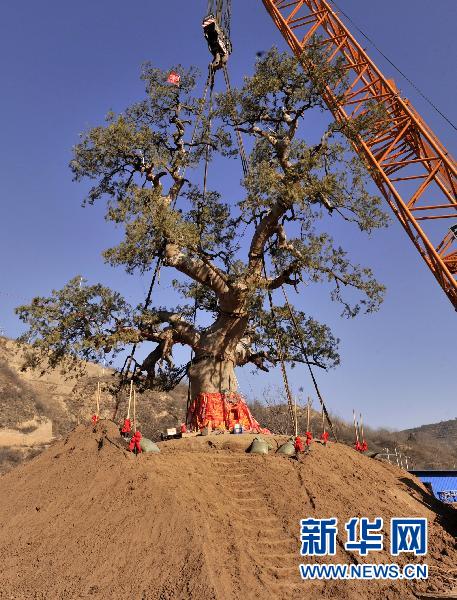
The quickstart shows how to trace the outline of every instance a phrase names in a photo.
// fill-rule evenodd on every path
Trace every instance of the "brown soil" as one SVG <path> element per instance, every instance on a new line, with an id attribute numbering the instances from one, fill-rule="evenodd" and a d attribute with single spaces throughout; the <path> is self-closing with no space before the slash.
<path id="1" fill-rule="evenodd" d="M 344 445 L 313 445 L 310 455 L 303 455 L 299 461 L 277 455 L 255 456 L 244 452 L 253 437 L 226 435 L 190 438 L 161 443 L 161 455 L 127 453 L 114 423 L 104 420 L 94 428 L 83 424 L 30 462 L 0 476 L 0 599 L 52 600 L 80 598 L 146 600 L 190 599 L 209 600 L 320 598 L 369 600 L 413 599 L 422 593 L 449 592 L 455 586 L 457 555 L 455 510 L 446 512 L 415 478 L 400 469 L 360 455 Z M 429 564 L 431 575 L 427 582 L 302 582 L 299 576 L 300 550 L 299 519 L 309 517 L 339 517 L 340 528 L 351 516 L 383 517 L 387 528 L 391 517 L 427 517 L 429 521 L 429 553 L 424 562 Z M 356 561 L 388 563 L 394 560 L 387 551 L 362 557 L 345 552 L 341 536 L 336 556 L 321 560 L 340 564 Z M 419 562 L 413 555 L 400 555 L 398 563 Z"/>
<path id="2" fill-rule="evenodd" d="M 113 377 L 113 371 L 85 362 L 86 374 L 79 378 L 65 379 L 59 369 L 51 370 L 41 377 L 39 370 L 22 370 L 25 348 L 13 341 L 0 336 L 0 473 L 8 470 L 46 448 L 52 440 L 66 434 L 80 423 L 87 423 L 95 410 L 97 385 L 101 384 L 100 414 L 102 418 L 111 418 L 119 400 L 119 419 L 127 414 L 128 386 L 116 398 L 112 393 L 117 380 Z M 166 427 L 179 426 L 184 416 L 188 390 L 179 385 L 174 392 L 168 393 L 148 391 L 140 395 L 136 417 L 147 437 L 158 439 L 162 430 Z"/>

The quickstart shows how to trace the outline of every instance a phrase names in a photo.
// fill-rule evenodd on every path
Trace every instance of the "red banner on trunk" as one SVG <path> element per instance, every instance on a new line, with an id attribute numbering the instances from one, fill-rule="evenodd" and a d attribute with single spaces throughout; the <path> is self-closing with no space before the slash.
<path id="1" fill-rule="evenodd" d="M 243 397 L 237 393 L 230 393 L 226 395 L 221 393 L 202 393 L 197 395 L 189 407 L 187 421 L 193 430 L 200 430 L 208 426 L 213 429 L 233 430 L 235 424 L 239 424 L 243 427 L 243 431 L 265 433 L 271 433 L 266 429 L 262 428 L 252 415 Z"/>

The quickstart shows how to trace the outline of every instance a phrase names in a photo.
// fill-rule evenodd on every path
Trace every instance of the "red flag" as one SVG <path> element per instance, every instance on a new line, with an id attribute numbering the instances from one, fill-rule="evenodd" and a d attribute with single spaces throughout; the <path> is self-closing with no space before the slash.
<path id="1" fill-rule="evenodd" d="M 131 423 L 130 419 L 125 419 L 124 422 L 124 424 L 121 430 L 122 435 L 123 434 L 126 433 L 130 433 L 131 429 Z"/>
<path id="2" fill-rule="evenodd" d="M 132 437 L 129 444 L 129 451 L 131 451 L 137 454 L 142 452 L 140 441 L 142 437 L 141 433 L 137 430 Z"/>
<path id="3" fill-rule="evenodd" d="M 169 83 L 179 86 L 180 82 L 180 75 L 175 71 L 171 71 L 168 76 L 167 81 Z"/>
<path id="4" fill-rule="evenodd" d="M 296 453 L 305 451 L 304 450 L 304 449 L 302 441 L 299 436 L 295 437 L 294 446 L 294 448 Z"/>

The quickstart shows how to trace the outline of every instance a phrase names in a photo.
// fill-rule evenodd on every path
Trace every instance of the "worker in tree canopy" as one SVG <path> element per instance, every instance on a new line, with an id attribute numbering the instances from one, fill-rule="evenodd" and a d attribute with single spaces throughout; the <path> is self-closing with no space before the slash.
<path id="1" fill-rule="evenodd" d="M 214 15 L 210 14 L 203 20 L 202 26 L 204 31 L 204 35 L 210 51 L 213 56 L 213 61 L 211 65 L 212 70 L 214 71 L 223 67 L 227 63 L 228 57 L 231 51 L 231 44 L 220 27 Z"/>

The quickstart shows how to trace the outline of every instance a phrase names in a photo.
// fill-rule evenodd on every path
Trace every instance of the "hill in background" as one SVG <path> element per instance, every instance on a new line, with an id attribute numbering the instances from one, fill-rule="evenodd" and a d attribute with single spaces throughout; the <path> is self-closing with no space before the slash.
<path id="1" fill-rule="evenodd" d="M 120 423 L 127 413 L 128 389 L 115 398 L 112 391 L 115 380 L 112 371 L 93 364 L 86 364 L 86 375 L 78 379 L 65 379 L 57 369 L 42 376 L 36 371 L 21 371 L 25 352 L 15 341 L 0 337 L 0 472 L 5 471 L 40 452 L 48 446 L 52 440 L 66 434 L 78 424 L 88 422 L 95 410 L 97 385 L 102 385 L 101 418 L 112 418 L 118 401 L 117 419 Z M 401 465 L 410 469 L 455 469 L 457 464 L 457 419 L 398 432 L 364 427 L 370 451 L 384 453 L 388 447 L 390 454 L 390 460 L 396 463 L 395 450 L 402 455 Z M 165 428 L 178 425 L 184 420 L 187 397 L 187 386 L 181 385 L 170 393 L 156 392 L 146 392 L 138 395 L 137 418 L 144 435 L 156 441 Z M 257 419 L 262 425 L 279 434 L 292 435 L 287 406 L 282 398 L 281 390 L 274 390 L 259 401 L 252 402 L 251 407 Z M 354 445 L 354 426 L 338 418 L 332 417 L 339 440 L 348 445 Z M 315 437 L 320 437 L 322 430 L 321 414 L 313 409 L 311 415 L 311 429 Z M 299 432 L 306 432 L 306 410 L 298 408 Z"/>
<path id="2" fill-rule="evenodd" d="M 0 472 L 7 470 L 47 448 L 54 439 L 59 438 L 81 423 L 88 423 L 95 411 L 98 382 L 102 389 L 100 418 L 112 418 L 118 403 L 117 418 L 120 423 L 127 413 L 128 389 L 115 397 L 113 391 L 116 382 L 112 371 L 93 364 L 86 364 L 86 374 L 78 379 L 66 379 L 57 368 L 41 376 L 36 370 L 21 371 L 24 360 L 24 351 L 15 341 L 0 337 Z M 164 428 L 176 425 L 182 421 L 185 411 L 187 389 L 179 385 L 172 393 L 152 392 L 137 395 L 137 420 L 145 436 L 157 440 Z"/>
<path id="3" fill-rule="evenodd" d="M 368 443 L 369 451 L 379 453 L 379 456 L 407 469 L 434 469 L 439 470 L 457 469 L 457 419 L 453 419 L 412 429 L 393 431 L 383 428 L 375 429 L 364 425 L 365 437 Z M 252 408 L 257 420 L 277 433 L 290 433 L 289 416 L 287 405 L 280 399 L 275 402 L 270 400 L 272 396 L 278 398 L 278 394 L 269 394 L 267 398 L 267 406 L 259 402 L 254 403 Z M 331 415 L 332 421 L 339 441 L 352 446 L 355 442 L 355 435 L 353 423 L 349 423 L 338 417 Z M 320 411 L 311 410 L 310 428 L 314 436 L 319 438 L 322 432 L 322 419 Z M 301 407 L 298 411 L 299 431 L 306 432 L 307 417 L 305 408 Z"/>

